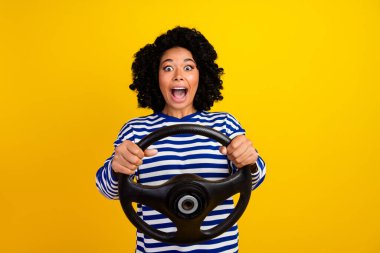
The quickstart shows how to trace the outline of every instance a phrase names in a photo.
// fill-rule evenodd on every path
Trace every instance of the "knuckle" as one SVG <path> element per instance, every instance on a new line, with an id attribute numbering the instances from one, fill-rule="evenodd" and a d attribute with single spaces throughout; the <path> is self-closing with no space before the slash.
<path id="1" fill-rule="evenodd" d="M 144 151 L 143 151 L 138 147 L 136 147 L 136 154 L 141 160 L 144 156 Z"/>
<path id="2" fill-rule="evenodd" d="M 120 169 L 120 168 L 119 164 L 115 163 L 112 164 L 112 169 L 116 172 L 122 172 Z"/>
<path id="3" fill-rule="evenodd" d="M 132 171 L 136 170 L 137 168 L 137 166 L 133 164 L 132 163 L 129 167 L 128 165 L 128 169 Z"/>
<path id="4" fill-rule="evenodd" d="M 232 142 L 234 143 L 230 143 L 232 144 L 232 148 L 235 149 L 237 149 L 240 145 L 240 143 L 238 142 Z"/>
<path id="5" fill-rule="evenodd" d="M 123 171 L 124 174 L 130 175 L 131 173 L 132 172 L 128 169 L 126 167 Z"/>
<path id="6" fill-rule="evenodd" d="M 243 161 L 244 160 L 240 157 L 238 157 L 235 159 L 236 163 L 241 164 Z"/>
<path id="7" fill-rule="evenodd" d="M 123 171 L 123 173 L 129 175 L 133 173 L 133 171 L 128 168 L 124 168 Z"/>
<path id="8" fill-rule="evenodd" d="M 137 156 L 133 156 L 131 159 L 132 164 L 134 165 L 139 164 L 140 160 Z"/>
<path id="9" fill-rule="evenodd" d="M 134 154 L 137 154 L 138 153 L 138 149 L 134 146 L 132 144 L 129 148 L 130 152 Z"/>
<path id="10" fill-rule="evenodd" d="M 229 157 L 230 160 L 236 161 L 237 158 L 235 154 L 234 153 L 230 153 L 228 157 Z"/>

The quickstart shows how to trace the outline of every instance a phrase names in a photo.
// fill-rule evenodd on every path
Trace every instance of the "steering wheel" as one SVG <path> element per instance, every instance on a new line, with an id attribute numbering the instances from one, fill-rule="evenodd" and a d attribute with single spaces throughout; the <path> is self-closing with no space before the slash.
<path id="1" fill-rule="evenodd" d="M 257 171 L 257 166 L 255 164 L 245 166 L 225 179 L 214 181 L 210 181 L 194 174 L 186 174 L 176 175 L 161 185 L 157 186 L 150 186 L 144 185 L 134 182 L 134 175 L 119 174 L 118 184 L 120 202 L 125 214 L 133 225 L 141 232 L 159 241 L 174 244 L 190 244 L 208 240 L 221 234 L 234 225 L 241 216 L 246 208 L 251 194 L 251 187 L 252 183 L 251 172 Z M 161 128 L 144 137 L 137 145 L 143 150 L 147 148 L 156 141 L 166 137 L 178 134 L 196 134 L 208 137 L 218 141 L 226 147 L 231 141 L 227 136 L 209 127 L 193 124 L 180 124 Z M 132 205 L 133 201 L 148 206 L 165 215 L 175 224 L 178 231 L 167 233 L 154 228 L 141 219 L 136 212 Z M 233 211 L 224 221 L 214 227 L 207 230 L 201 230 L 201 226 L 202 222 L 211 211 L 225 200 L 237 193 L 240 193 L 240 198 Z"/>

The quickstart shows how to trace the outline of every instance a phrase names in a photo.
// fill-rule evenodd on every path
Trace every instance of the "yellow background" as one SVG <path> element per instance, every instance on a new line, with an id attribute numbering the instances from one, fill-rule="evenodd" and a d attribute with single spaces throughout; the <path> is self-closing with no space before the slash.
<path id="1" fill-rule="evenodd" d="M 266 161 L 268 174 L 265 183 L 254 192 L 248 208 L 240 223 L 240 252 L 380 252 L 379 156 L 380 2 L 375 0 L 339 1 L 282 1 L 278 0 L 260 1 L 139 1 L 119 0 L 101 1 L 89 0 L 43 1 L 1 0 L 0 5 L 0 115 L 1 119 L 0 230 L 0 252 L 52 252 L 133 252 L 135 245 L 134 229 L 124 216 L 118 201 L 108 201 L 95 189 L 95 173 L 112 151 L 112 144 L 122 124 L 130 118 L 147 114 L 148 110 L 137 109 L 135 94 L 128 89 L 131 79 L 130 67 L 136 51 L 160 34 L 177 25 L 196 27 L 209 39 L 219 53 L 218 63 L 225 69 L 224 84 L 224 100 L 213 107 L 213 111 L 228 111 L 238 118 Z"/>

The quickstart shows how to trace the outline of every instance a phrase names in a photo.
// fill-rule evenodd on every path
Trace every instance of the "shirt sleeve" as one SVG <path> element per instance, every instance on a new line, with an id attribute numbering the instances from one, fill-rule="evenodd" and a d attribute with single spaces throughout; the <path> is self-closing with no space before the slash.
<path id="1" fill-rule="evenodd" d="M 96 186 L 101 193 L 108 199 L 119 199 L 118 190 L 118 179 L 116 173 L 112 169 L 112 161 L 115 153 L 113 153 L 105 162 L 103 166 L 99 168 L 96 174 Z M 132 127 L 128 124 L 125 124 L 121 129 L 115 142 L 114 143 L 114 149 L 118 146 L 124 141 L 128 139 L 132 141 L 134 136 Z"/>
<path id="2" fill-rule="evenodd" d="M 113 156 L 114 158 L 114 154 L 113 152 L 112 156 L 107 159 L 102 167 L 97 171 L 96 176 L 96 186 L 98 189 L 106 198 L 111 199 L 118 199 L 118 182 L 116 174 L 112 172 L 112 167 L 111 167 Z"/>
<path id="3" fill-rule="evenodd" d="M 239 135 L 245 135 L 245 131 L 241 126 L 239 122 L 231 115 L 227 113 L 226 116 L 225 128 L 226 134 L 230 139 L 232 139 Z M 252 190 L 256 189 L 263 181 L 265 177 L 266 173 L 266 166 L 264 161 L 261 156 L 259 156 L 256 162 L 257 167 L 258 169 L 256 172 L 252 173 Z M 230 161 L 229 160 L 229 164 L 232 169 L 232 173 L 233 173 L 237 171 L 237 167 Z"/>
<path id="4" fill-rule="evenodd" d="M 259 156 L 256 162 L 257 167 L 258 169 L 256 173 L 252 173 L 252 190 L 256 189 L 263 181 L 265 179 L 266 171 L 266 166 L 264 160 Z"/>

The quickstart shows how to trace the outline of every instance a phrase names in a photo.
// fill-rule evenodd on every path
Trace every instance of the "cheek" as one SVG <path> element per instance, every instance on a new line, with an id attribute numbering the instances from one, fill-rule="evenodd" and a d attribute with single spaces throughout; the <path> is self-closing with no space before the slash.
<path id="1" fill-rule="evenodd" d="M 168 86 L 168 77 L 165 75 L 159 74 L 158 80 L 160 89 L 162 90 L 163 89 L 167 86 Z"/>
<path id="2" fill-rule="evenodd" d="M 189 79 L 188 79 L 192 85 L 193 86 L 198 86 L 199 80 L 199 75 L 197 74 L 196 74 L 189 76 Z"/>

